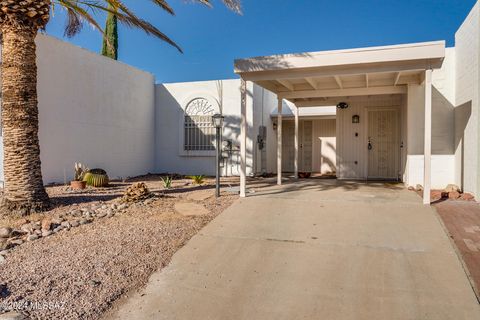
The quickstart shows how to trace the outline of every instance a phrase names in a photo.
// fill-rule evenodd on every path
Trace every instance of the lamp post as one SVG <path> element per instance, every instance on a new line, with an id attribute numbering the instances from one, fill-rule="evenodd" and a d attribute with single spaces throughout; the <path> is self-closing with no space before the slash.
<path id="1" fill-rule="evenodd" d="M 213 125 L 216 129 L 216 197 L 220 197 L 220 163 L 221 143 L 221 130 L 223 126 L 223 122 L 224 118 L 221 114 L 214 114 L 212 117 L 212 121 Z"/>

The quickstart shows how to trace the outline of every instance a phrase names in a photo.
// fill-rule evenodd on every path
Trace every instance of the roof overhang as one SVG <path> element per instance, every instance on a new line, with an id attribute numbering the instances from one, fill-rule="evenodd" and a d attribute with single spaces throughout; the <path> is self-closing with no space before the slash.
<path id="1" fill-rule="evenodd" d="M 348 96 L 389 94 L 401 94 L 406 93 L 406 86 L 413 83 L 418 84 L 423 83 L 425 70 L 430 69 L 437 69 L 442 66 L 445 55 L 445 41 L 440 41 L 431 42 L 344 50 L 326 51 L 258 57 L 245 59 L 239 59 L 235 61 L 235 73 L 239 74 L 244 80 L 251 81 L 275 93 L 280 97 L 291 101 L 301 106 L 316 106 L 320 99 Z"/>

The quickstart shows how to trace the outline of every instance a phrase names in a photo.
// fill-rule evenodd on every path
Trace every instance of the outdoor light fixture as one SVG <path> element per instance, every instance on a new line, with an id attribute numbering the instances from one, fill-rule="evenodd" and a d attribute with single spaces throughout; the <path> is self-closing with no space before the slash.
<path id="1" fill-rule="evenodd" d="M 360 119 L 359 115 L 353 115 L 352 118 L 352 123 L 356 124 L 360 123 Z"/>
<path id="2" fill-rule="evenodd" d="M 220 197 L 220 163 L 221 143 L 221 130 L 223 126 L 223 122 L 224 118 L 225 117 L 220 114 L 214 114 L 212 117 L 212 123 L 213 125 L 216 129 L 216 197 Z"/>
<path id="3" fill-rule="evenodd" d="M 275 130 L 276 132 L 277 128 L 277 122 L 273 122 L 273 130 Z"/>
<path id="4" fill-rule="evenodd" d="M 345 109 L 349 107 L 348 103 L 344 102 L 340 102 L 337 104 L 337 108 L 341 109 Z"/>
<path id="5" fill-rule="evenodd" d="M 223 126 L 223 124 L 224 116 L 223 116 L 220 114 L 214 114 L 212 117 L 212 123 L 215 128 L 222 128 Z"/>

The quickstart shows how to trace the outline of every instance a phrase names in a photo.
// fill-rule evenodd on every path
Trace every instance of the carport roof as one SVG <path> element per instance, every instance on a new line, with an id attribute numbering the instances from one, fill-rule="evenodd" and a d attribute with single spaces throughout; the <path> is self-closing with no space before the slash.
<path id="1" fill-rule="evenodd" d="M 332 97 L 383 94 L 397 94 L 406 93 L 406 85 L 413 83 L 423 83 L 424 71 L 428 69 L 437 69 L 441 67 L 445 56 L 445 41 L 440 41 L 354 49 L 300 53 L 239 59 L 235 61 L 235 73 L 239 74 L 244 80 L 251 81 L 275 93 L 280 97 L 294 102 L 299 106 L 319 105 L 319 98 L 323 99 Z"/>

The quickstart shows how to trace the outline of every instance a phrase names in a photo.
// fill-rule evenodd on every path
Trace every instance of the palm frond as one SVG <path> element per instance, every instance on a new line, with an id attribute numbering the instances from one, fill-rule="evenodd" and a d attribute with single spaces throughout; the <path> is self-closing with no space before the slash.
<path id="1" fill-rule="evenodd" d="M 140 18 L 123 3 L 123 0 L 52 0 L 52 11 L 56 4 L 62 7 L 67 11 L 67 20 L 64 34 L 68 37 L 72 37 L 80 32 L 84 23 L 88 23 L 95 29 L 104 34 L 104 30 L 100 26 L 96 19 L 99 14 L 111 13 L 116 16 L 119 22 L 127 27 L 139 29 L 150 35 L 154 36 L 171 45 L 181 52 L 183 52 L 181 48 L 170 38 L 151 23 Z M 175 13 L 173 9 L 166 0 L 151 0 L 149 1 L 159 7 L 169 14 L 174 15 Z M 241 0 L 221 0 L 231 10 L 241 14 L 242 10 L 241 5 Z M 195 0 L 195 1 L 211 7 L 211 0 Z"/>

